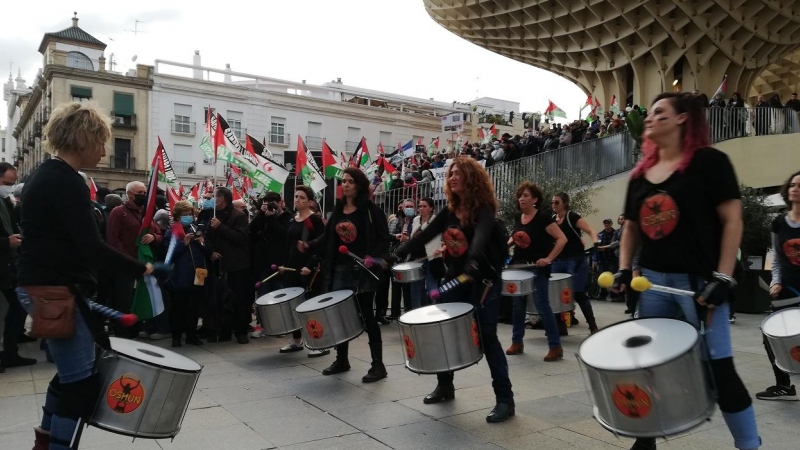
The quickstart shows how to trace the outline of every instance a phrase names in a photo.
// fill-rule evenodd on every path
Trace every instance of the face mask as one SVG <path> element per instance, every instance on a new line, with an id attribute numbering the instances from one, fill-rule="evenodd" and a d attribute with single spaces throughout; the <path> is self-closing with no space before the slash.
<path id="1" fill-rule="evenodd" d="M 181 224 L 187 226 L 192 224 L 193 222 L 193 217 L 191 216 L 182 216 L 180 219 Z"/>
<path id="2" fill-rule="evenodd" d="M 147 194 L 135 194 L 134 197 L 134 202 L 137 206 L 142 207 L 144 206 L 147 200 Z"/>
<path id="3" fill-rule="evenodd" d="M 0 185 L 0 197 L 5 198 L 6 198 L 12 195 L 14 188 L 13 186 L 2 185 L 1 187 Z"/>
<path id="4" fill-rule="evenodd" d="M 213 209 L 215 205 L 215 203 L 213 199 L 204 199 L 202 203 L 202 209 Z"/>
<path id="5" fill-rule="evenodd" d="M 496 151 L 497 150 L 500 148 L 500 145 L 498 144 L 494 144 L 493 147 Z"/>
<path id="6" fill-rule="evenodd" d="M 415 215 L 415 211 L 414 208 L 405 208 L 404 211 L 405 216 L 408 217 L 412 217 Z"/>

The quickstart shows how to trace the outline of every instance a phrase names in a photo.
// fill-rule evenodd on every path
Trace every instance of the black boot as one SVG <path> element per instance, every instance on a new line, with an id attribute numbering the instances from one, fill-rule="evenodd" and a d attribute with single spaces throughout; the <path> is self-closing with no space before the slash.
<path id="1" fill-rule="evenodd" d="M 371 351 L 372 361 L 372 366 L 366 375 L 362 379 L 362 383 L 370 383 L 375 382 L 387 377 L 387 372 L 382 360 L 382 342 L 369 342 L 369 346 Z"/>
<path id="2" fill-rule="evenodd" d="M 178 348 L 182 346 L 180 337 L 173 337 L 171 347 L 176 348 Z"/>
<path id="3" fill-rule="evenodd" d="M 446 400 L 451 400 L 455 398 L 454 391 L 455 391 L 454 386 L 451 382 L 450 384 L 438 384 L 432 393 L 428 394 L 423 400 L 423 404 L 432 404 L 439 403 Z"/>
<path id="4" fill-rule="evenodd" d="M 505 403 L 497 403 L 494 409 L 487 415 L 486 420 L 489 423 L 495 423 L 502 422 L 515 415 L 515 406 L 512 402 L 511 404 Z"/>
<path id="5" fill-rule="evenodd" d="M 637 438 L 634 444 L 630 450 L 656 450 L 656 439 L 652 438 Z"/>
<path id="6" fill-rule="evenodd" d="M 332 375 L 348 371 L 351 369 L 348 359 L 349 349 L 348 343 L 344 343 L 336 346 L 336 350 L 337 354 L 335 361 L 327 368 L 322 371 L 322 375 Z"/>

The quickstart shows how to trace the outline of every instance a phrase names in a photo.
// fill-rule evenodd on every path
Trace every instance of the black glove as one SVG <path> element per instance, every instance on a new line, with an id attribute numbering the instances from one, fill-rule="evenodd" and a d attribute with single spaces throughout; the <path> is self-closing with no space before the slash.
<path id="1" fill-rule="evenodd" d="M 613 286 L 618 288 L 622 286 L 626 287 L 630 286 L 632 279 L 632 271 L 629 269 L 620 269 L 615 275 L 615 281 Z"/>
<path id="2" fill-rule="evenodd" d="M 712 277 L 705 286 L 702 291 L 696 293 L 695 300 L 699 300 L 708 305 L 718 306 L 730 300 L 730 291 L 736 284 L 735 280 L 731 277 L 718 272 L 714 272 Z"/>
<path id="3" fill-rule="evenodd" d="M 167 278 L 171 273 L 173 268 L 172 264 L 158 263 L 153 263 L 152 266 L 153 268 L 151 274 L 152 275 L 157 278 Z"/>
<path id="4" fill-rule="evenodd" d="M 483 278 L 480 271 L 478 263 L 474 260 L 469 260 L 464 267 L 464 273 L 469 276 L 474 280 L 479 280 Z"/>

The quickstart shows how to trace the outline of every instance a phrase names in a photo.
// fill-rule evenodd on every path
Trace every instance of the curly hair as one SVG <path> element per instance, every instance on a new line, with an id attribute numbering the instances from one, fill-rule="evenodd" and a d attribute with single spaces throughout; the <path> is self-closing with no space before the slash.
<path id="1" fill-rule="evenodd" d="M 529 181 L 523 181 L 517 186 L 515 193 L 515 198 L 518 200 L 523 195 L 526 190 L 530 193 L 532 197 L 536 199 L 534 203 L 534 208 L 541 208 L 541 204 L 543 200 L 543 193 L 541 189 L 534 183 Z M 515 206 L 518 211 L 522 211 L 519 205 L 519 201 L 515 202 Z"/>
<path id="2" fill-rule="evenodd" d="M 360 206 L 366 205 L 370 200 L 370 183 L 366 175 L 360 170 L 354 167 L 349 167 L 344 170 L 343 176 L 345 174 L 350 175 L 354 181 L 357 189 L 356 196 L 354 200 L 355 205 Z M 343 210 L 346 200 L 343 195 L 337 202 L 335 208 L 340 208 Z"/>
<path id="3" fill-rule="evenodd" d="M 496 214 L 499 206 L 491 179 L 486 171 L 475 159 L 463 155 L 455 158 L 447 170 L 446 181 L 450 179 L 453 167 L 457 167 L 460 171 L 461 181 L 464 187 L 464 191 L 462 195 L 451 192 L 449 183 L 445 181 L 444 191 L 448 201 L 448 209 L 453 212 L 460 212 L 464 215 L 461 219 L 461 226 L 472 225 L 476 223 L 475 213 L 481 206 L 486 205 L 492 209 L 492 213 Z"/>
<path id="4" fill-rule="evenodd" d="M 111 134 L 109 117 L 92 104 L 85 105 L 75 102 L 60 105 L 54 109 L 43 132 L 45 139 L 45 149 L 50 152 L 79 153 L 85 151 L 95 151 L 99 146 L 103 146 L 109 141 Z"/>
<path id="5" fill-rule="evenodd" d="M 194 209 L 191 203 L 187 201 L 179 201 L 175 203 L 172 209 L 172 215 L 174 220 L 178 221 L 183 214 L 190 213 L 194 213 Z"/>

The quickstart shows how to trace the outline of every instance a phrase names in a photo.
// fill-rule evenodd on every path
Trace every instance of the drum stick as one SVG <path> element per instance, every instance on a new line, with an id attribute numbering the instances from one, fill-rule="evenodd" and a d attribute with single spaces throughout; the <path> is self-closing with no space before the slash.
<path id="1" fill-rule="evenodd" d="M 465 274 L 462 274 L 447 282 L 438 289 L 432 289 L 429 293 L 430 298 L 435 301 L 439 299 L 441 295 L 453 290 L 459 286 L 471 281 L 471 277 Z"/>
<path id="2" fill-rule="evenodd" d="M 364 257 L 366 258 L 361 258 L 349 251 L 345 245 L 341 245 L 339 248 L 339 252 L 342 254 L 347 255 L 354 259 L 355 262 L 361 266 L 371 275 L 377 280 L 380 280 L 378 276 L 373 273 L 369 268 L 373 266 L 374 260 L 369 256 Z"/>
<path id="3" fill-rule="evenodd" d="M 276 276 L 280 274 L 280 272 L 275 272 L 275 273 L 256 283 L 255 286 L 256 289 L 260 288 L 263 283 L 265 283 Z"/>
<path id="4" fill-rule="evenodd" d="M 537 267 L 537 263 L 530 263 L 528 264 L 518 264 L 510 265 L 506 266 L 506 269 L 521 269 L 526 268 Z"/>
<path id="5" fill-rule="evenodd" d="M 274 263 L 271 267 L 272 270 L 287 271 L 292 272 L 296 271 L 296 269 L 283 266 L 279 266 L 275 264 Z"/>
<path id="6" fill-rule="evenodd" d="M 138 317 L 134 314 L 128 314 L 122 313 L 116 310 L 97 303 L 93 301 L 89 301 L 89 306 L 91 310 L 105 317 L 118 321 L 119 324 L 124 327 L 129 327 L 133 325 L 138 321 Z"/>
<path id="7" fill-rule="evenodd" d="M 308 286 L 308 290 L 311 290 L 317 277 L 321 270 L 320 269 L 320 265 L 318 264 L 314 271 L 315 272 Z"/>
<path id="8" fill-rule="evenodd" d="M 643 292 L 647 290 L 652 290 L 671 294 L 682 295 L 693 297 L 696 297 L 697 294 L 693 291 L 675 288 L 652 284 L 646 277 L 641 276 L 634 278 L 631 282 L 631 288 L 639 292 Z M 706 306 L 706 313 L 705 324 L 708 328 L 712 320 L 713 314 L 713 307 Z"/>
<path id="9" fill-rule="evenodd" d="M 619 277 L 619 273 L 615 274 L 611 272 L 603 272 L 597 279 L 598 284 L 601 288 L 606 289 L 612 287 L 615 282 Z"/>

